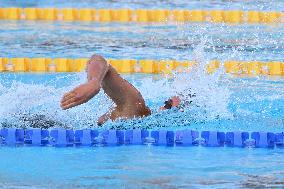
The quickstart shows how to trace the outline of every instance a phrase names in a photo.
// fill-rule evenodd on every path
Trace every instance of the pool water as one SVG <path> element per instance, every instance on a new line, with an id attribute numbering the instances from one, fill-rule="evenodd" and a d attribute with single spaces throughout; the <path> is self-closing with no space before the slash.
<path id="1" fill-rule="evenodd" d="M 74 148 L 32 147 L 0 147 L 1 186 L 5 188 L 146 188 L 225 188 L 229 187 L 238 188 L 244 188 L 283 187 L 283 163 L 284 153 L 282 148 L 268 149 L 213 147 L 172 147 L 150 146 L 130 146 Z M 108 128 L 149 128 L 173 130 L 185 128 L 197 130 L 242 131 L 259 131 L 282 132 L 284 127 L 283 118 L 284 103 L 283 78 L 235 78 L 225 74 L 220 75 L 218 80 L 206 82 L 201 78 L 195 77 L 190 74 L 184 75 L 190 80 L 183 86 L 179 81 L 185 82 L 182 74 L 178 74 L 173 78 L 167 78 L 163 76 L 140 74 L 123 76 L 140 90 L 146 101 L 153 111 L 153 115 L 142 120 L 122 122 L 108 123 L 103 127 Z M 46 119 L 40 121 L 64 123 L 70 128 L 96 128 L 95 120 L 111 105 L 111 101 L 102 93 L 88 103 L 67 111 L 60 110 L 59 101 L 64 92 L 85 80 L 85 74 L 20 74 L 6 73 L 1 75 L 0 100 L 1 123 L 19 127 L 30 127 L 32 123 L 21 118 L 31 118 L 35 115 L 44 115 Z M 174 111 L 160 112 L 155 111 L 167 97 L 173 94 L 173 85 L 178 85 L 180 89 L 197 89 L 196 99 L 198 106 L 193 105 L 183 112 Z M 154 93 L 153 88 L 161 88 L 163 86 L 164 91 Z M 212 95 L 215 101 L 208 102 L 208 98 Z M 210 76 L 203 74 L 206 81 Z M 209 97 L 205 92 L 210 93 Z"/>
<path id="2" fill-rule="evenodd" d="M 190 60 L 195 59 L 197 54 L 196 50 L 202 49 L 202 55 L 205 60 L 217 59 L 224 60 L 245 60 L 249 61 L 253 60 L 264 61 L 282 61 L 284 52 L 284 29 L 283 24 L 261 25 L 247 24 L 235 25 L 199 23 L 175 24 L 174 23 L 165 25 L 157 23 L 153 24 L 124 23 L 95 23 L 73 22 L 23 21 L 10 21 L 0 20 L 1 25 L 0 32 L 0 57 L 61 57 L 76 58 L 81 57 L 88 58 L 94 53 L 101 54 L 107 58 L 124 59 L 147 59 Z"/>
<path id="3" fill-rule="evenodd" d="M 152 115 L 146 118 L 126 121 L 108 122 L 103 126 L 106 128 L 114 128 L 118 129 L 135 128 L 144 128 L 148 129 L 161 128 L 181 129 L 186 128 L 200 131 L 207 130 L 232 131 L 258 131 L 283 132 L 284 120 L 283 121 L 284 107 L 284 91 L 280 89 L 284 88 L 284 82 L 282 78 L 243 78 L 233 77 L 227 74 L 222 74 L 218 80 L 211 80 L 213 76 L 205 74 L 200 79 L 192 73 L 177 74 L 171 78 L 165 78 L 164 76 L 143 74 L 121 75 L 139 89 L 145 99 L 146 103 L 152 111 Z M 104 95 L 103 91 L 89 102 L 82 105 L 66 111 L 61 110 L 59 104 L 62 96 L 65 92 L 70 90 L 80 83 L 84 82 L 86 77 L 85 73 L 55 74 L 23 74 L 5 73 L 0 76 L 1 83 L 0 94 L 1 113 L 0 120 L 3 126 L 28 127 L 32 124 L 36 126 L 35 118 L 43 114 L 46 119 L 40 119 L 41 123 L 52 121 L 57 126 L 77 129 L 82 128 L 97 127 L 96 122 L 99 116 L 105 113 L 114 103 Z M 185 107 L 182 112 L 176 109 L 160 112 L 158 110 L 169 97 L 178 94 L 186 95 L 196 93 L 196 97 L 188 99 L 194 101 L 190 105 Z M 160 88 L 160 90 L 155 92 L 152 88 Z M 184 77 L 188 78 L 186 83 Z"/>
<path id="4" fill-rule="evenodd" d="M 200 65 L 191 73 L 174 73 L 170 75 L 155 75 L 145 74 L 121 75 L 139 89 L 152 111 L 152 115 L 146 118 L 126 121 L 107 122 L 103 128 L 121 129 L 138 128 L 176 130 L 184 129 L 222 131 L 249 131 L 284 132 L 284 79 L 280 77 L 243 77 L 226 74 L 222 68 L 212 75 L 204 74 L 204 67 L 209 60 L 216 59 L 223 61 L 234 60 L 283 61 L 284 53 L 284 24 L 259 25 L 249 24 L 232 25 L 222 24 L 195 23 L 179 24 L 175 23 L 163 24 L 61 22 L 33 21 L 10 21 L 0 20 L 0 57 L 66 57 L 70 58 L 89 57 L 94 53 L 100 54 L 107 58 L 123 59 L 198 60 Z M 0 147 L 0 188 L 7 188 L 216 188 L 284 188 L 284 152 L 282 148 L 266 149 L 255 148 L 201 147 L 169 147 L 140 145 L 135 146 L 59 148 L 49 147 Z M 63 94 L 86 80 L 86 73 L 0 73 L 0 123 L 2 127 L 36 127 L 40 125 L 78 129 L 85 128 L 97 128 L 96 119 L 114 105 L 102 92 L 88 103 L 66 111 L 60 109 L 59 103 Z M 186 2 L 177 0 L 168 2 L 156 1 L 65 1 L 9 1 L 0 0 L 0 7 L 69 7 L 80 8 L 84 7 L 103 8 L 157 8 L 220 9 L 269 10 L 281 11 L 283 2 L 275 1 L 194 1 Z M 181 111 L 175 109 L 162 112 L 156 110 L 171 96 L 181 94 L 186 97 L 195 93 L 192 104 Z"/>
<path id="5" fill-rule="evenodd" d="M 268 149 L 252 148 L 206 147 L 172 147 L 140 145 L 136 146 L 96 147 L 59 148 L 49 147 L 0 147 L 1 188 L 8 188 L 229 188 L 280 188 L 284 186 L 283 170 L 284 162 L 284 152 L 282 148 Z M 260 131 L 283 132 L 283 111 L 284 107 L 283 90 L 284 81 L 280 78 L 263 78 L 259 79 L 231 78 L 228 74 L 219 79 L 216 86 L 212 82 L 204 83 L 204 87 L 216 87 L 209 93 L 213 96 L 215 91 L 220 92 L 220 96 L 215 96 L 216 103 L 220 105 L 211 107 L 209 102 L 197 99 L 201 107 L 193 106 L 184 112 L 171 111 L 159 113 L 155 111 L 166 96 L 171 94 L 172 83 L 178 84 L 178 80 L 182 79 L 181 74 L 165 80 L 164 76 L 136 74 L 138 75 L 122 75 L 128 80 L 134 84 L 142 93 L 153 111 L 153 115 L 142 120 L 134 121 L 107 123 L 104 128 L 149 128 L 173 130 L 185 128 L 197 130 L 242 131 Z M 48 121 L 53 120 L 66 123 L 73 128 L 96 128 L 95 121 L 99 115 L 103 113 L 102 106 L 111 106 L 111 101 L 101 94 L 88 103 L 68 111 L 61 111 L 58 102 L 64 91 L 73 87 L 85 77 L 85 73 L 73 74 L 19 74 L 7 73 L 1 75 L 1 108 L 1 115 L 5 114 L 4 121 L 11 123 L 16 127 L 29 126 L 30 122 L 23 122 L 20 116 L 45 115 Z M 165 82 L 166 94 L 156 93 L 147 89 L 159 87 L 161 82 Z M 214 110 L 213 117 L 205 111 Z M 202 82 L 202 79 L 195 79 L 196 82 Z M 229 90 L 229 99 L 226 94 Z M 197 114 L 192 117 L 190 113 Z M 202 115 L 197 113 L 202 110 Z M 199 91 L 205 90 L 201 87 Z"/>
<path id="6" fill-rule="evenodd" d="M 0 184 L 1 188 L 135 188 L 139 189 L 146 188 L 254 188 L 283 188 L 284 177 L 283 176 L 284 156 L 283 149 L 276 149 L 272 150 L 264 149 L 217 148 L 187 147 L 176 148 L 141 146 L 120 146 L 122 147 L 92 148 L 59 148 L 37 147 L 11 148 L 1 148 L 0 153 L 1 180 Z"/>

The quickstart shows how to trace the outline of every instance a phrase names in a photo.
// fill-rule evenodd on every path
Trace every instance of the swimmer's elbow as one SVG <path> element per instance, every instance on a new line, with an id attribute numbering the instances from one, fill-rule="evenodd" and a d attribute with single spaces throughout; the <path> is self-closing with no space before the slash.
<path id="1" fill-rule="evenodd" d="M 95 54 L 91 57 L 89 64 L 90 63 L 95 62 L 105 66 L 109 65 L 108 64 L 106 60 L 103 56 Z"/>
<path id="2" fill-rule="evenodd" d="M 103 56 L 95 54 L 93 54 L 91 58 L 92 60 L 105 61 L 106 61 Z"/>

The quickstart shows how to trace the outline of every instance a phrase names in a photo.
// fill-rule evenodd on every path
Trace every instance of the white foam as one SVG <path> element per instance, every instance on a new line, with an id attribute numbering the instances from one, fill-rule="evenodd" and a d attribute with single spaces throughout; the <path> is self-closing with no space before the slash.
<path id="1" fill-rule="evenodd" d="M 128 79 L 134 79 L 133 83 L 141 92 L 147 102 L 150 103 L 154 114 L 149 118 L 142 120 L 137 121 L 144 125 L 167 125 L 172 127 L 186 124 L 194 120 L 211 120 L 217 118 L 227 118 L 232 116 L 228 109 L 229 98 L 231 94 L 230 90 L 223 85 L 219 87 L 219 81 L 221 74 L 220 72 L 210 75 L 206 74 L 205 66 L 208 62 L 204 57 L 205 39 L 204 42 L 198 45 L 195 49 L 193 56 L 198 63 L 190 73 L 175 73 L 171 76 L 164 77 L 158 76 L 140 78 L 139 85 L 134 76 L 128 76 Z M 63 123 L 64 126 L 77 128 L 82 127 L 96 126 L 96 122 L 99 116 L 106 112 L 113 104 L 102 92 L 89 102 L 66 111 L 61 110 L 59 105 L 62 95 L 79 84 L 84 82 L 86 77 L 86 73 L 80 73 L 76 75 L 68 75 L 68 77 L 63 78 L 59 76 L 45 84 L 29 84 L 19 81 L 15 81 L 8 87 L 4 87 L 1 83 L 0 88 L 0 122 L 5 122 L 11 124 L 23 124 L 27 127 L 30 122 L 25 120 L 44 119 L 44 121 L 52 120 L 56 123 Z M 183 100 L 192 101 L 190 105 L 185 107 L 183 112 L 173 110 L 164 112 L 158 112 L 156 111 L 170 96 L 183 94 Z M 54 84 L 58 85 L 62 79 L 72 80 L 71 85 L 56 87 Z M 192 98 L 188 97 L 193 94 L 196 95 Z M 131 128 L 132 122 L 128 123 Z M 41 114 L 41 117 L 36 116 Z M 22 117 L 29 117 L 24 119 Z"/>

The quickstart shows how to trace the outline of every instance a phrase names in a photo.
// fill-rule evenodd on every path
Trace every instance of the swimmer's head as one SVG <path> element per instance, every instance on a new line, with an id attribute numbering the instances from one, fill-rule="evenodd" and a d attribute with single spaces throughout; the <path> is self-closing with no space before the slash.
<path id="1" fill-rule="evenodd" d="M 160 110 L 162 110 L 171 109 L 171 108 L 179 106 L 181 102 L 180 98 L 178 96 L 174 96 L 172 97 L 166 101 L 164 102 L 164 106 L 160 107 L 159 111 Z"/>

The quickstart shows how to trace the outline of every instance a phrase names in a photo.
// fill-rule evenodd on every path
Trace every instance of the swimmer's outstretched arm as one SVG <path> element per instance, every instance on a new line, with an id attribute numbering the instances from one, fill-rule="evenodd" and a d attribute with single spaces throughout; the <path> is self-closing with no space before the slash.
<path id="1" fill-rule="evenodd" d="M 65 110 L 87 102 L 97 94 L 98 94 L 101 88 L 102 82 L 109 68 L 108 64 L 104 58 L 98 55 L 93 55 L 89 61 L 88 60 L 87 69 L 87 73 L 88 81 L 85 83 L 80 85 L 74 89 L 64 95 L 61 101 L 61 108 Z"/>

